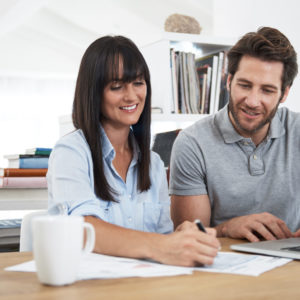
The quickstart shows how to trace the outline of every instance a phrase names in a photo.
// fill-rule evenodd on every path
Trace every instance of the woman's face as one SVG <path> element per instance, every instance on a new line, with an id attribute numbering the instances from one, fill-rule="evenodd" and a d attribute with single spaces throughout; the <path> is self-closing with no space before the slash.
<path id="1" fill-rule="evenodd" d="M 137 123 L 143 110 L 147 93 L 147 86 L 144 78 L 137 78 L 131 82 L 125 83 L 120 80 L 113 81 L 108 84 L 104 89 L 103 96 L 103 100 L 101 104 L 101 109 L 103 118 L 101 123 L 104 125 L 109 124 L 117 127 L 130 126 Z M 121 79 L 123 72 L 119 72 Z"/>

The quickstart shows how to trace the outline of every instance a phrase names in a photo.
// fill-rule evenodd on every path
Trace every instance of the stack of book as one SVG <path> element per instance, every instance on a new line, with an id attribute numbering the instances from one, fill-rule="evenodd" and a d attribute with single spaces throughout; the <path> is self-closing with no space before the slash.
<path id="1" fill-rule="evenodd" d="M 48 164 L 49 156 L 51 152 L 52 148 L 35 148 L 31 149 L 27 149 L 25 154 L 9 155 L 4 156 L 8 161 L 8 168 L 0 168 L 0 188 L 47 188 L 46 174 L 48 169 Z"/>
<path id="2" fill-rule="evenodd" d="M 226 88 L 227 72 L 227 51 L 222 51 L 203 57 L 196 59 L 194 53 L 188 53 L 171 49 L 170 51 L 171 71 L 173 99 L 173 112 L 176 113 L 210 114 L 214 113 L 226 105 L 228 101 L 229 95 Z"/>
<path id="3" fill-rule="evenodd" d="M 219 51 L 221 52 L 214 53 L 205 57 L 200 58 L 195 61 L 196 65 L 199 81 L 201 92 L 201 113 L 207 113 L 212 114 L 216 112 L 220 109 L 225 106 L 229 98 L 229 94 L 226 87 L 226 83 L 228 74 L 227 63 L 227 51 Z"/>
<path id="4" fill-rule="evenodd" d="M 15 251 L 17 251 L 19 247 L 20 237 L 20 235 L 21 219 L 10 219 L 8 220 L 0 220 L 0 252 Z"/>

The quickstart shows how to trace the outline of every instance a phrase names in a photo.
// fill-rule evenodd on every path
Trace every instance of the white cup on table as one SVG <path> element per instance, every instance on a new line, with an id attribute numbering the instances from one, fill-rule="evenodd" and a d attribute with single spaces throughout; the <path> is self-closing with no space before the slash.
<path id="1" fill-rule="evenodd" d="M 54 216 L 49 215 L 34 218 L 32 222 L 33 236 L 33 251 L 38 277 L 41 283 L 49 285 L 67 285 L 76 281 L 77 274 L 81 256 L 92 251 L 94 247 L 95 239 L 95 232 L 92 225 L 84 221 L 84 218 L 80 216 L 66 216 L 60 215 Z M 84 237 L 84 230 L 86 230 L 86 238 L 85 245 L 83 245 Z"/>

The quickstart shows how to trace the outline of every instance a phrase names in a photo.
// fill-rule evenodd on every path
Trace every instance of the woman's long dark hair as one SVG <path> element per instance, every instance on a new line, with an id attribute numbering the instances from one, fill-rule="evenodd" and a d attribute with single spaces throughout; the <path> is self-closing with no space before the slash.
<path id="1" fill-rule="evenodd" d="M 106 85 L 110 82 L 117 79 L 123 82 L 130 82 L 139 77 L 144 78 L 147 86 L 147 94 L 144 109 L 137 123 L 132 126 L 133 132 L 141 152 L 138 161 L 138 190 L 145 191 L 149 189 L 151 185 L 149 173 L 150 169 L 150 133 L 151 111 L 151 95 L 150 74 L 146 63 L 141 53 L 136 46 L 130 39 L 120 36 L 105 36 L 94 41 L 87 49 L 82 59 L 77 79 L 74 99 L 72 116 L 74 127 L 82 130 L 90 148 L 93 161 L 93 166 L 95 193 L 101 200 L 111 201 L 115 201 L 116 192 L 112 188 L 107 181 L 104 171 L 102 153 L 102 145 L 100 135 L 100 123 L 102 118 L 101 107 L 101 101 L 103 101 L 103 92 Z M 119 61 L 123 64 L 122 77 L 119 77 Z"/>

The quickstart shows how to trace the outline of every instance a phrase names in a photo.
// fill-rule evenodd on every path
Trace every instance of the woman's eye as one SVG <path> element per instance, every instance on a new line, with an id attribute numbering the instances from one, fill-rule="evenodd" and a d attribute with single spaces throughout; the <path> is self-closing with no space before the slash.
<path id="1" fill-rule="evenodd" d="M 112 91 L 121 89 L 122 87 L 122 85 L 118 84 L 112 84 L 110 87 L 110 88 Z"/>
<path id="2" fill-rule="evenodd" d="M 138 86 L 146 84 L 145 83 L 145 81 L 143 80 L 137 80 L 139 81 L 135 81 L 134 84 L 134 85 Z"/>

